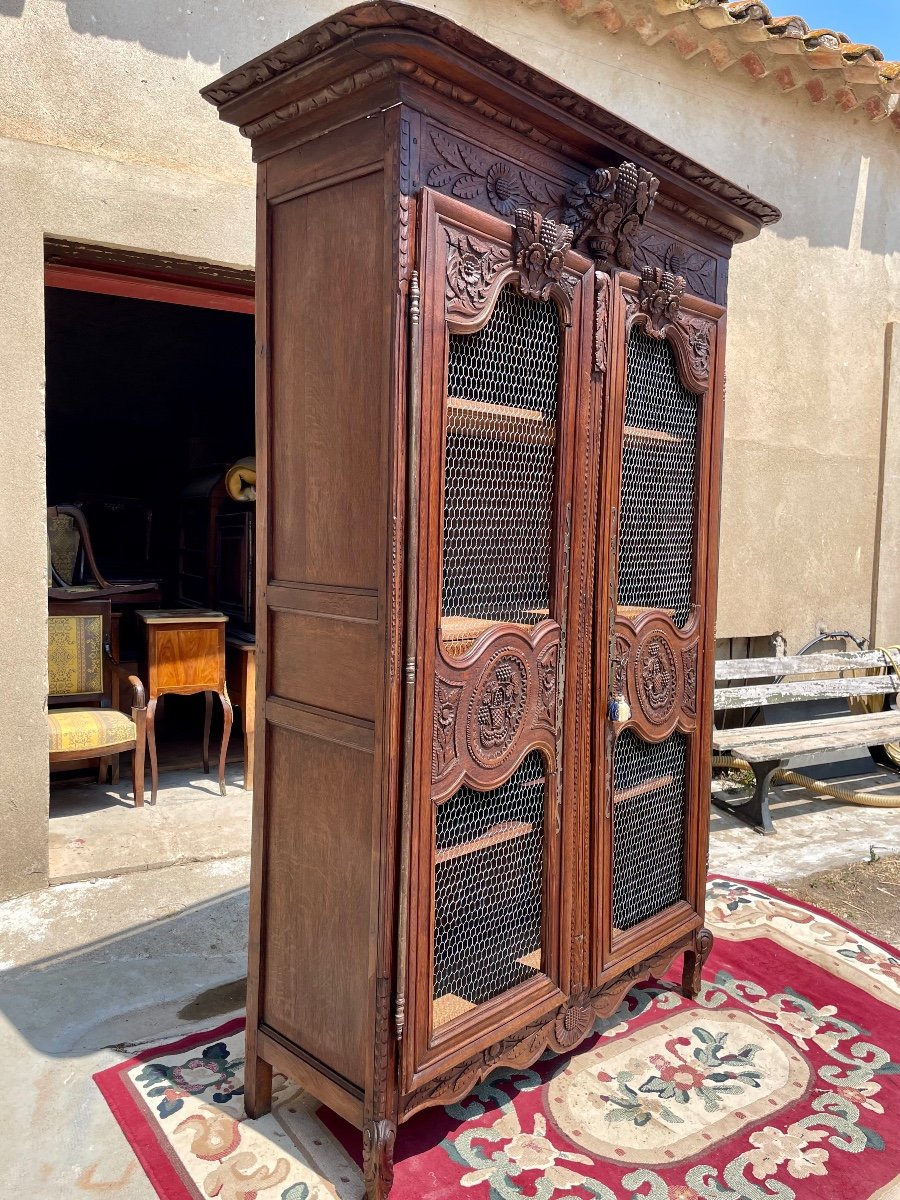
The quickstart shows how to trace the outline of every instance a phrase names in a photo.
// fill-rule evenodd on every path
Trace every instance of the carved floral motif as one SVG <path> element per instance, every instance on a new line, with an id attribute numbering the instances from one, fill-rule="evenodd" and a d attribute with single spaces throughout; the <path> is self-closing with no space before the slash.
<path id="1" fill-rule="evenodd" d="M 623 638 L 616 635 L 614 645 L 614 654 L 612 664 L 611 688 L 614 696 L 627 698 L 628 694 L 627 673 L 629 654 L 629 643 Z"/>
<path id="2" fill-rule="evenodd" d="M 527 667 L 523 659 L 509 651 L 501 651 L 489 664 L 474 692 L 468 725 L 468 741 L 473 757 L 484 766 L 493 766 L 504 758 L 519 733 L 526 702 L 528 679 Z"/>
<path id="3" fill-rule="evenodd" d="M 716 300 L 716 260 L 708 255 L 682 245 L 663 234 L 645 229 L 640 236 L 635 255 L 635 266 L 659 267 L 665 271 L 684 278 L 689 292 L 709 300 Z"/>
<path id="4" fill-rule="evenodd" d="M 686 319 L 682 319 L 682 325 L 687 334 L 687 345 L 691 360 L 691 366 L 696 377 L 708 379 L 710 364 L 710 349 L 709 326 L 707 322 L 701 319 Z"/>
<path id="5" fill-rule="evenodd" d="M 491 208 L 503 217 L 509 219 L 519 207 L 540 206 L 545 216 L 561 216 L 563 200 L 562 189 L 554 189 L 548 181 L 505 160 L 496 158 L 458 137 L 451 137 L 439 129 L 431 128 L 430 140 L 438 159 L 426 173 L 426 183 L 431 187 L 469 201 L 486 199 Z"/>
<path id="6" fill-rule="evenodd" d="M 697 646 L 682 651 L 682 658 L 684 685 L 684 707 L 692 714 L 696 713 L 697 656 Z"/>
<path id="7" fill-rule="evenodd" d="M 659 339 L 665 335 L 665 326 L 674 323 L 679 314 L 681 299 L 686 287 L 685 279 L 658 268 L 643 267 L 641 273 L 638 301 L 640 312 L 648 319 L 642 326 L 645 332 Z"/>
<path id="8" fill-rule="evenodd" d="M 569 226 L 557 223 L 542 216 L 534 210 L 522 207 L 515 210 L 516 230 L 516 243 L 515 264 L 520 272 L 520 289 L 523 295 L 529 298 L 544 301 L 548 299 L 552 285 L 560 283 L 566 254 L 572 243 L 572 230 Z"/>
<path id="9" fill-rule="evenodd" d="M 594 348 L 593 369 L 597 374 L 604 375 L 606 371 L 608 358 L 608 319 L 610 280 L 608 275 L 603 272 L 597 271 L 595 276 Z"/>
<path id="10" fill-rule="evenodd" d="M 466 233 L 448 227 L 446 231 L 448 240 L 447 278 L 446 297 L 448 314 L 475 315 L 485 303 L 491 283 L 499 270 L 510 263 L 506 253 L 495 245 L 481 241 Z"/>
<path id="11" fill-rule="evenodd" d="M 595 1020 L 595 1014 L 587 996 L 585 1003 L 575 1000 L 557 1016 L 554 1027 L 555 1042 L 563 1049 L 576 1045 L 586 1037 L 593 1027 Z"/>
<path id="12" fill-rule="evenodd" d="M 554 645 L 538 660 L 538 668 L 540 688 L 538 703 L 540 715 L 555 729 L 557 722 L 558 646 Z"/>
<path id="13" fill-rule="evenodd" d="M 660 633 L 652 633 L 644 640 L 639 649 L 635 662 L 636 689 L 639 702 L 646 718 L 654 724 L 662 724 L 671 712 L 676 700 L 677 688 L 677 674 L 674 654 L 666 638 Z"/>
<path id="14" fill-rule="evenodd" d="M 456 732 L 457 710 L 463 685 L 450 683 L 439 676 L 435 676 L 434 724 L 432 778 L 437 781 L 458 758 L 456 740 Z"/>
<path id="15" fill-rule="evenodd" d="M 601 264 L 617 264 L 627 269 L 633 265 L 639 229 L 653 205 L 660 181 L 648 171 L 630 162 L 623 162 L 620 167 L 601 168 L 594 171 L 586 181 L 577 184 L 567 193 L 568 206 L 563 219 L 574 227 L 576 242 L 587 246 L 592 256 Z"/>

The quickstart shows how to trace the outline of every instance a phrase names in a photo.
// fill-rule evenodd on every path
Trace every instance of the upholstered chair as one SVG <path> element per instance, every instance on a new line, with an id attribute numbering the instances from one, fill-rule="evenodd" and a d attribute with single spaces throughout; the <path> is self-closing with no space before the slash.
<path id="1" fill-rule="evenodd" d="M 115 781 L 118 777 L 118 755 L 126 751 L 132 751 L 134 800 L 136 808 L 143 806 L 146 702 L 144 685 L 138 677 L 130 674 L 112 659 L 109 648 L 110 600 L 50 601 L 48 621 L 48 724 L 50 764 L 98 758 L 101 764 L 101 781 L 109 768 Z M 131 717 L 110 706 L 110 681 L 113 673 L 118 673 L 132 688 Z"/>

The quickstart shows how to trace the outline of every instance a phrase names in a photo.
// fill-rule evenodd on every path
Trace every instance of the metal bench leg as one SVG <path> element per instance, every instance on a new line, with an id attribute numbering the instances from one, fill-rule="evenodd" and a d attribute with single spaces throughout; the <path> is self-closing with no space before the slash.
<path id="1" fill-rule="evenodd" d="M 782 764 L 781 759 L 750 764 L 755 776 L 756 784 L 752 798 L 742 803 L 730 802 L 723 797 L 713 797 L 713 804 L 755 828 L 763 834 L 770 834 L 775 832 L 769 808 L 768 791 L 771 778 L 774 773 Z"/>

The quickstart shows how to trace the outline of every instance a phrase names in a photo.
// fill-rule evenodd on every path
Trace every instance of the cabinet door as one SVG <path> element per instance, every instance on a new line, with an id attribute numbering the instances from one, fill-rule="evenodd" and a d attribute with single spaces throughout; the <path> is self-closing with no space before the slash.
<path id="1" fill-rule="evenodd" d="M 568 675 L 573 674 L 567 639 L 573 499 L 573 461 L 579 426 L 579 363 L 590 340 L 591 263 L 568 248 L 570 230 L 520 209 L 513 226 L 449 198 L 425 191 L 421 204 L 419 258 L 422 286 L 422 390 L 416 790 L 412 838 L 405 1085 L 414 1088 L 555 1008 L 562 1000 L 560 923 L 563 827 L 571 818 L 563 802 L 561 780 Z"/>
<path id="2" fill-rule="evenodd" d="M 606 433 L 605 533 L 600 542 L 601 565 L 607 579 L 606 610 L 598 624 L 598 670 L 596 820 L 602 836 L 596 841 L 595 875 L 600 948 L 598 976 L 613 974 L 648 956 L 702 923 L 709 799 L 710 685 L 714 629 L 721 441 L 721 378 L 725 313 L 719 306 L 685 295 L 683 279 L 646 267 L 641 278 L 625 274 L 613 281 L 610 396 Z"/>

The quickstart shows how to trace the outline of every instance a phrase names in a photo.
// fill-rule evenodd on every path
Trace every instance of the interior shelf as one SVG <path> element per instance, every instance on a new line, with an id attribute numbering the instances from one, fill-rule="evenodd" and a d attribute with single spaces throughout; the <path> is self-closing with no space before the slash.
<path id="1" fill-rule="evenodd" d="M 640 784 L 614 792 L 613 797 L 614 803 L 618 803 L 639 797 L 656 791 L 675 783 L 675 779 L 672 773 L 647 780 Z"/>
<path id="2" fill-rule="evenodd" d="M 658 443 L 683 443 L 684 438 L 665 431 L 626 425 L 624 429 L 624 437 L 627 442 Z"/>
<path id="3" fill-rule="evenodd" d="M 557 433 L 555 423 L 545 419 L 542 413 L 538 410 L 453 397 L 447 400 L 448 414 L 448 433 L 482 434 L 501 439 L 553 445 Z"/>
<path id="4" fill-rule="evenodd" d="M 439 864 L 529 835 L 535 827 L 529 822 L 511 820 L 500 822 L 492 827 L 481 837 L 462 843 L 437 850 L 434 861 Z"/>
<path id="5" fill-rule="evenodd" d="M 441 637 L 445 650 L 452 656 L 459 656 L 466 652 L 482 633 L 501 624 L 526 631 L 530 630 L 542 617 L 538 616 L 535 622 L 525 623 L 510 622 L 445 614 L 441 619 Z"/>
<path id="6" fill-rule="evenodd" d="M 676 610 L 672 609 L 660 608 L 652 606 L 617 605 L 616 611 L 616 615 L 631 620 L 633 620 L 643 614 L 649 612 L 662 614 L 674 619 Z"/>

